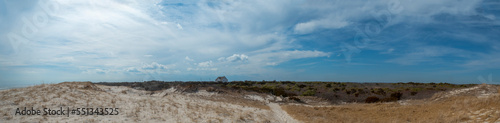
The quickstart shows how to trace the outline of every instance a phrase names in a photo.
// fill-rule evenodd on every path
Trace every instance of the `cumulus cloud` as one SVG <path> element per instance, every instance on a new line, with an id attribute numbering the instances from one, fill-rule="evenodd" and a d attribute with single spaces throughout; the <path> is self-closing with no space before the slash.
<path id="1" fill-rule="evenodd" d="M 244 54 L 233 54 L 232 56 L 226 57 L 222 57 L 218 59 L 219 61 L 223 62 L 227 61 L 231 62 L 246 61 L 248 60 L 248 56 Z"/>
<path id="2" fill-rule="evenodd" d="M 144 64 L 142 67 L 143 70 L 165 70 L 169 68 L 165 65 L 159 64 L 157 62 L 153 62 L 150 64 Z"/>
<path id="3" fill-rule="evenodd" d="M 211 60 L 209 61 L 201 62 L 197 64 L 199 67 L 209 67 L 213 66 L 213 64 Z"/>
<path id="4" fill-rule="evenodd" d="M 187 56 L 186 55 L 185 60 L 190 61 L 194 61 L 194 59 L 192 59 Z"/>

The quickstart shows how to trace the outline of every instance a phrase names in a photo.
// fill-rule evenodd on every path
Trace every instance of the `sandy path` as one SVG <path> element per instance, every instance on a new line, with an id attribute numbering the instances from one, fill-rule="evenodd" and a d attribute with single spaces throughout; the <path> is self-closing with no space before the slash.
<path id="1" fill-rule="evenodd" d="M 270 107 L 274 115 L 275 118 L 280 120 L 280 122 L 287 123 L 298 123 L 300 122 L 296 120 L 292 117 L 285 111 L 281 109 L 280 105 L 276 103 L 268 103 L 267 105 Z"/>

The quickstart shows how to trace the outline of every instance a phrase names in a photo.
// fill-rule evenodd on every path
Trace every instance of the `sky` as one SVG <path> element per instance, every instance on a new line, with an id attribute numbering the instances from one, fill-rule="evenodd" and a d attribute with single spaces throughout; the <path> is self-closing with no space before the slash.
<path id="1" fill-rule="evenodd" d="M 0 86 L 27 84 L 56 83 L 66 81 L 80 81 L 105 82 L 162 80 L 163 81 L 213 81 L 218 76 L 225 76 L 231 81 L 246 80 L 313 81 L 360 82 L 437 82 L 460 83 L 487 83 L 500 84 L 500 1 L 484 0 L 333 0 L 140 0 L 0 0 Z"/>

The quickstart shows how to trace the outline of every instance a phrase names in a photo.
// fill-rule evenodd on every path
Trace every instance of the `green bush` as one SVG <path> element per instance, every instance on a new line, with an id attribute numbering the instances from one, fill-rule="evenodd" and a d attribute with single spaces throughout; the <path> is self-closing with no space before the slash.
<path id="1" fill-rule="evenodd" d="M 303 91 L 302 96 L 313 96 L 317 93 L 316 92 L 315 90 L 308 90 L 304 92 Z"/>
<path id="2" fill-rule="evenodd" d="M 380 88 L 372 90 L 372 93 L 379 95 L 381 95 L 385 96 L 386 92 L 384 89 Z"/>

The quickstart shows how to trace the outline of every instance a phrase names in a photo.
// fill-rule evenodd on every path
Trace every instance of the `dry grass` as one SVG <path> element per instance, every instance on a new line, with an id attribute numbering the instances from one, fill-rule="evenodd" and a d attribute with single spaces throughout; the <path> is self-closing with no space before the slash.
<path id="1" fill-rule="evenodd" d="M 500 122 L 500 95 L 493 95 L 486 98 L 478 98 L 474 96 L 464 96 L 452 97 L 445 100 L 434 102 L 430 102 L 418 104 L 402 105 L 398 103 L 387 103 L 365 104 L 353 104 L 341 105 L 330 107 L 316 107 L 296 105 L 283 105 L 283 109 L 296 119 L 307 122 L 386 122 L 390 121 L 395 122 L 462 122 L 466 121 L 487 122 Z"/>

